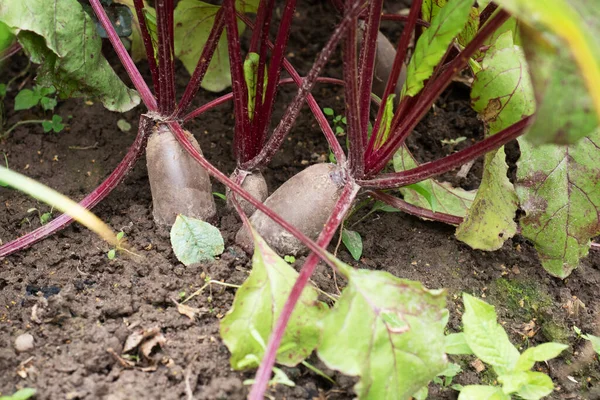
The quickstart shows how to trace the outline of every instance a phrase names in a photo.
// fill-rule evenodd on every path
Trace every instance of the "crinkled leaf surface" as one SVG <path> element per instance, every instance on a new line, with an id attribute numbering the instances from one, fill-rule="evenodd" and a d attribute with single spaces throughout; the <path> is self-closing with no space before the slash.
<path id="1" fill-rule="evenodd" d="M 511 397 L 503 392 L 501 388 L 492 386 L 476 385 L 470 385 L 464 387 L 460 392 L 458 400 L 510 400 Z"/>
<path id="2" fill-rule="evenodd" d="M 571 146 L 545 145 L 534 147 L 525 139 L 519 139 L 521 156 L 518 162 L 516 189 L 522 208 L 526 214 L 520 221 L 523 236 L 532 241 L 536 248 L 543 266 L 551 274 L 560 278 L 565 278 L 578 266 L 579 260 L 587 255 L 590 247 L 590 239 L 600 234 L 600 173 L 598 169 L 600 165 L 600 133 L 597 132 Z"/>
<path id="3" fill-rule="evenodd" d="M 462 319 L 465 338 L 468 345 L 476 356 L 484 362 L 494 367 L 495 371 L 499 374 L 506 373 L 513 370 L 520 356 L 519 352 L 516 348 L 510 341 L 504 329 L 497 322 L 497 317 L 493 306 L 464 292 L 463 299 L 465 310 Z"/>
<path id="4" fill-rule="evenodd" d="M 220 232 L 217 228 L 206 222 L 201 220 L 181 215 L 178 215 L 170 233 L 170 238 L 174 253 L 180 262 L 187 266 L 194 263 L 209 260 L 213 260 L 215 256 L 220 255 L 224 249 L 224 242 Z"/>
<path id="5" fill-rule="evenodd" d="M 473 108 L 486 123 L 488 135 L 492 135 L 533 113 L 535 109 L 535 102 L 524 55 L 521 49 L 513 44 L 513 33 L 508 31 L 498 37 L 496 41 L 486 53 L 482 63 L 482 68 L 476 75 L 473 83 L 471 96 Z M 507 177 L 508 166 L 505 161 L 504 147 L 487 154 L 484 159 L 484 173 L 476 197 L 463 222 L 456 231 L 456 237 L 476 249 L 487 250 L 497 250 L 516 233 L 517 226 L 514 220 L 518 202 L 514 187 Z"/>
<path id="6" fill-rule="evenodd" d="M 266 344 L 284 305 L 298 276 L 297 272 L 273 251 L 257 233 L 253 232 L 255 244 L 252 270 L 248 278 L 238 290 L 231 309 L 221 321 L 220 329 L 221 337 L 231 353 L 230 363 L 234 369 L 257 367 L 257 362 L 248 363 L 247 360 L 254 358 L 258 361 L 262 358 Z M 309 356 L 318 343 L 320 331 L 317 325 L 327 311 L 327 306 L 317 300 L 318 294 L 314 287 L 306 286 L 292 314 L 281 343 L 277 357 L 277 363 L 292 367 Z"/>
<path id="7" fill-rule="evenodd" d="M 430 77 L 435 67 L 440 61 L 447 49 L 454 39 L 463 29 L 468 20 L 470 11 L 473 4 L 473 0 L 449 0 L 446 5 L 441 8 L 438 13 L 432 16 L 430 27 L 421 35 L 416 45 L 414 53 L 409 63 L 407 70 L 407 77 L 403 89 L 403 95 L 414 96 L 423 88 L 424 81 Z"/>
<path id="8" fill-rule="evenodd" d="M 108 110 L 124 112 L 136 106 L 140 100 L 136 92 L 128 88 L 118 77 L 101 53 L 101 41 L 97 34 L 95 25 L 89 16 L 85 13 L 77 0 L 47 1 L 43 0 L 0 1 L 0 19 L 11 28 L 32 61 L 41 65 L 38 72 L 37 83 L 43 86 L 52 85 L 58 89 L 61 97 L 69 97 L 90 96 L 99 99 Z"/>
<path id="9" fill-rule="evenodd" d="M 554 388 L 551 378 L 547 375 L 541 372 L 525 371 L 519 371 L 498 376 L 498 381 L 502 383 L 504 393 L 510 394 L 512 393 L 516 394 L 521 398 L 527 400 L 537 400 L 550 394 Z"/>
<path id="10" fill-rule="evenodd" d="M 500 3 L 525 23 L 528 29 L 522 29 L 522 38 L 531 71 L 538 104 L 536 119 L 527 136 L 531 140 L 536 144 L 552 142 L 565 144 L 572 143 L 594 131 L 598 124 L 598 114 L 600 114 L 600 79 L 600 8 L 595 0 L 504 0 Z"/>
<path id="11" fill-rule="evenodd" d="M 212 28 L 219 6 L 214 5 L 197 0 L 181 0 L 177 5 L 174 16 L 175 24 L 175 55 L 181 60 L 188 72 L 192 74 L 196 66 L 204 45 Z M 231 85 L 230 67 L 227 44 L 226 34 L 224 30 L 218 43 L 212 59 L 201 85 L 204 89 L 215 92 L 220 92 Z M 243 1 L 237 0 L 235 8 L 241 12 L 256 12 L 259 0 L 251 0 Z M 240 21 L 238 27 L 242 33 L 244 26 Z"/>
<path id="12" fill-rule="evenodd" d="M 429 179 L 419 183 L 419 185 L 430 193 L 435 201 L 430 201 L 424 196 L 412 188 L 401 188 L 400 190 L 406 202 L 420 207 L 431 210 L 431 205 L 435 204 L 435 211 L 457 216 L 464 217 L 467 211 L 470 207 L 476 195 L 476 191 L 467 191 L 461 188 L 453 188 L 450 183 L 440 182 L 434 179 Z M 396 153 L 393 158 L 394 171 L 398 172 L 414 168 L 419 165 L 404 145 Z"/>
<path id="13" fill-rule="evenodd" d="M 323 319 L 323 332 L 321 342 L 317 350 L 320 358 L 328 367 L 360 378 L 354 389 L 360 399 L 407 399 L 447 367 L 445 352 L 444 329 L 446 322 L 445 291 L 427 291 L 420 283 L 397 278 L 386 272 L 354 269 L 338 261 L 338 267 L 349 281 L 333 310 Z"/>

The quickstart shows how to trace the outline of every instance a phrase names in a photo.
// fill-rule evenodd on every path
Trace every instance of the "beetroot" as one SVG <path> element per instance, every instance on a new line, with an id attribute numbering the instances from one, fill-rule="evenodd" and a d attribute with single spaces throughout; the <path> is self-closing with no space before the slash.
<path id="1" fill-rule="evenodd" d="M 167 126 L 160 124 L 155 126 L 148 140 L 146 152 L 147 166 L 153 201 L 153 215 L 156 223 L 162 225 L 173 225 L 178 214 L 205 220 L 212 220 L 216 213 L 216 207 L 212 192 L 212 187 L 208 173 L 201 167 L 194 160 L 179 144 Z M 187 136 L 197 150 L 201 151 L 199 146 L 193 135 L 186 131 Z"/>
<path id="2" fill-rule="evenodd" d="M 344 184 L 342 169 L 336 165 L 323 163 L 312 165 L 294 176 L 277 189 L 272 195 L 268 197 L 264 204 L 310 238 L 316 239 L 321 231 L 339 198 Z M 273 249 L 282 255 L 296 255 L 305 248 L 303 244 L 291 234 L 260 211 L 256 211 L 250 218 L 251 224 Z M 236 243 L 249 253 L 253 252 L 253 239 L 246 227 L 242 227 L 236 236 Z"/>
<path id="3" fill-rule="evenodd" d="M 268 186 L 261 172 L 257 170 L 246 176 L 240 186 L 244 189 L 260 202 L 264 202 L 268 195 Z M 248 216 L 252 215 L 256 210 L 256 208 L 246 200 L 240 198 L 238 200 L 241 207 L 245 214 Z M 227 187 L 227 207 L 233 208 L 231 196 L 231 191 Z M 235 181 L 237 173 L 234 173 L 230 178 Z"/>

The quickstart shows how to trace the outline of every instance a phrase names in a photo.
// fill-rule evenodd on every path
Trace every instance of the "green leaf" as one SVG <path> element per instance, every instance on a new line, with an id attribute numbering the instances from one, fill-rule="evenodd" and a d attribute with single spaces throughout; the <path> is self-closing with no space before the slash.
<path id="1" fill-rule="evenodd" d="M 401 211 L 396 208 L 391 206 L 378 200 L 376 200 L 370 212 L 375 212 L 379 211 L 386 212 L 399 212 Z"/>
<path id="2" fill-rule="evenodd" d="M 116 249 L 110 249 L 107 254 L 107 256 L 109 260 L 113 260 L 116 256 Z"/>
<path id="3" fill-rule="evenodd" d="M 547 361 L 548 360 L 556 357 L 569 346 L 567 345 L 552 342 L 542 344 L 535 347 L 528 348 L 526 351 L 521 354 L 515 368 L 520 371 L 527 371 L 534 367 L 535 362 Z"/>
<path id="4" fill-rule="evenodd" d="M 498 381 L 502 383 L 504 393 L 508 394 L 515 393 L 521 398 L 527 400 L 537 400 L 552 393 L 554 387 L 552 381 L 548 375 L 539 372 L 525 371 L 518 371 L 510 373 L 498 375 Z"/>
<path id="5" fill-rule="evenodd" d="M 334 259 L 341 273 L 348 279 L 348 283 L 332 311 L 324 318 L 321 343 L 317 349 L 319 358 L 330 368 L 338 370 L 347 375 L 358 376 L 359 380 L 354 389 L 360 399 L 405 399 L 419 390 L 447 367 L 447 361 L 444 352 L 444 337 L 443 332 L 446 322 L 445 291 L 427 291 L 420 283 L 397 278 L 386 272 L 354 269 Z"/>
<path id="6" fill-rule="evenodd" d="M 342 241 L 354 259 L 358 261 L 362 255 L 363 247 L 362 239 L 359 233 L 354 231 L 349 230 L 344 228 L 342 231 Z"/>
<path id="7" fill-rule="evenodd" d="M 413 190 L 427 200 L 431 211 L 436 212 L 437 206 L 437 201 L 435 197 L 433 192 L 428 190 L 427 186 L 422 183 L 417 183 L 403 187 L 407 189 Z"/>
<path id="8" fill-rule="evenodd" d="M 409 63 L 407 70 L 407 78 L 403 88 L 403 95 L 414 96 L 423 88 L 424 83 L 431 75 L 436 65 L 438 64 L 455 37 L 460 33 L 468 20 L 471 7 L 473 4 L 473 0 L 450 0 L 437 14 L 432 17 L 430 26 L 419 39 L 416 45 L 414 53 Z"/>
<path id="9" fill-rule="evenodd" d="M 243 65 L 244 78 L 245 80 L 248 92 L 248 112 L 250 120 L 252 120 L 254 115 L 255 106 L 256 100 L 256 93 L 258 81 L 258 69 L 259 65 L 260 57 L 258 53 L 251 52 L 247 54 L 247 55 Z M 263 89 L 267 86 L 265 81 Z M 265 80 L 266 78 L 266 70 L 265 68 Z M 264 95 L 264 89 L 263 92 Z"/>
<path id="10" fill-rule="evenodd" d="M 445 336 L 445 351 L 447 354 L 458 355 L 469 355 L 473 354 L 473 352 L 467 343 L 464 333 L 453 333 Z"/>
<path id="11" fill-rule="evenodd" d="M 544 145 L 535 148 L 525 139 L 519 139 L 521 156 L 518 162 L 516 189 L 522 208 L 526 214 L 520 221 L 523 236 L 532 241 L 538 253 L 543 266 L 550 274 L 560 278 L 565 278 L 578 266 L 579 260 L 587 255 L 590 247 L 590 239 L 600 234 L 600 192 L 598 188 L 598 165 L 600 165 L 600 131 L 570 146 Z"/>
<path id="12" fill-rule="evenodd" d="M 36 389 L 30 388 L 23 388 L 14 393 L 13 395 L 9 396 L 0 396 L 0 400 L 26 400 L 32 397 L 37 393 Z"/>
<path id="13" fill-rule="evenodd" d="M 591 342 L 593 348 L 596 353 L 600 355 L 600 337 L 589 334 L 584 334 L 586 335 L 582 335 L 583 338 Z"/>
<path id="14" fill-rule="evenodd" d="M 14 107 L 15 110 L 21 110 L 30 109 L 36 106 L 41 100 L 41 96 L 37 93 L 32 90 L 28 89 L 22 89 L 15 98 Z"/>
<path id="15" fill-rule="evenodd" d="M 62 119 L 63 118 L 58 115 L 53 115 L 52 120 L 50 121 L 43 121 L 42 124 L 44 132 L 47 133 L 53 130 L 56 134 L 57 133 L 61 132 L 64 128 L 66 126 L 62 123 Z"/>
<path id="16" fill-rule="evenodd" d="M 170 232 L 170 237 L 173 250 L 178 260 L 187 266 L 203 261 L 209 260 L 213 260 L 215 256 L 220 255 L 224 249 L 224 241 L 218 229 L 206 222 L 179 214 Z"/>
<path id="17" fill-rule="evenodd" d="M 334 110 L 330 108 L 323 108 L 323 111 L 325 115 L 329 116 L 333 116 L 334 114 Z"/>
<path id="18" fill-rule="evenodd" d="M 116 236 L 117 240 L 117 241 L 121 242 L 125 235 L 126 234 L 122 231 L 119 231 L 121 232 L 118 232 Z"/>
<path id="19" fill-rule="evenodd" d="M 521 49 L 513 44 L 512 32 L 506 32 L 499 36 L 486 53 L 482 63 L 482 68 L 476 75 L 473 83 L 471 96 L 473 107 L 488 126 L 488 135 L 492 135 L 517 122 L 527 115 L 531 115 L 535 110 L 535 101 L 524 55 Z M 456 237 L 473 248 L 484 250 L 496 250 L 502 247 L 505 241 L 513 236 L 517 230 L 517 225 L 514 221 L 516 211 L 518 207 L 518 199 L 514 188 L 507 176 L 508 166 L 506 165 L 504 147 L 485 155 L 484 162 L 484 171 L 481 183 L 474 201 L 463 222 L 456 231 Z"/>
<path id="20" fill-rule="evenodd" d="M 513 15 L 517 16 L 524 23 L 521 31 L 523 44 L 526 51 L 538 102 L 535 122 L 527 136 L 537 144 L 550 142 L 561 143 L 572 143 L 582 137 L 589 135 L 598 125 L 598 118 L 600 112 L 600 68 L 600 10 L 594 1 L 582 0 L 503 0 L 502 5 Z"/>
<path id="21" fill-rule="evenodd" d="M 419 182 L 418 186 L 431 195 L 429 199 L 421 193 L 416 192 L 414 187 L 406 187 L 400 189 L 405 201 L 409 203 L 423 208 L 432 210 L 432 203 L 437 212 L 464 217 L 467 211 L 470 207 L 476 195 L 476 191 L 467 191 L 461 188 L 454 188 L 448 183 L 431 179 Z M 395 154 L 393 158 L 393 165 L 396 172 L 403 171 L 417 167 L 418 164 L 412 155 L 404 145 Z"/>
<path id="22" fill-rule="evenodd" d="M 136 92 L 126 87 L 110 66 L 101 51 L 101 41 L 96 31 L 95 24 L 77 0 L 48 1 L 44 0 L 21 0 L 0 3 L 0 19 L 12 29 L 32 61 L 41 65 L 38 71 L 37 83 L 42 86 L 54 85 L 63 98 L 89 96 L 99 99 L 108 110 L 125 112 L 136 106 L 140 100 Z"/>
<path id="23" fill-rule="evenodd" d="M 491 386 L 475 385 L 470 385 L 462 388 L 459 395 L 458 400 L 509 400 L 512 398 L 503 392 L 500 388 Z"/>
<path id="24" fill-rule="evenodd" d="M 210 33 L 218 7 L 198 0 L 181 0 L 177 5 L 174 16 L 175 30 L 174 35 L 176 56 L 181 60 L 188 72 L 192 74 L 196 66 L 203 47 Z M 220 92 L 231 85 L 230 68 L 227 45 L 226 32 L 224 31 L 219 41 L 208 69 L 201 85 L 204 89 L 214 92 Z M 243 2 L 238 0 L 235 5 L 240 12 L 256 12 L 258 0 L 247 1 Z M 244 28 L 242 22 L 237 22 L 241 34 Z"/>
<path id="25" fill-rule="evenodd" d="M 412 395 L 413 400 L 426 400 L 428 396 L 428 387 L 426 386 L 420 389 Z"/>
<path id="26" fill-rule="evenodd" d="M 296 280 L 299 274 L 274 252 L 254 231 L 255 246 L 252 270 L 248 278 L 238 290 L 231 309 L 221 321 L 220 331 L 223 341 L 231 353 L 231 365 L 235 370 L 247 368 L 257 367 L 264 353 L 267 341 Z M 304 290 L 286 328 L 277 356 L 277 363 L 289 366 L 295 366 L 309 356 L 318 343 L 320 333 L 316 323 L 323 318 L 327 310 L 327 306 L 317 300 L 318 294 L 314 287 L 308 285 Z"/>
<path id="27" fill-rule="evenodd" d="M 376 149 L 380 148 L 387 141 L 391 128 L 391 124 L 393 119 L 394 113 L 394 99 L 396 96 L 395 94 L 391 94 L 387 99 L 378 132 L 376 137 L 375 144 Z"/>
<path id="28" fill-rule="evenodd" d="M 494 368 L 498 374 L 503 374 L 513 370 L 520 356 L 519 352 L 509 340 L 508 336 L 502 326 L 497 323 L 497 318 L 494 307 L 466 293 L 463 293 L 463 299 L 465 310 L 462 319 L 465 338 L 468 345 L 477 357 Z"/>
<path id="29" fill-rule="evenodd" d="M 52 110 L 56 107 L 57 103 L 57 100 L 53 98 L 45 97 L 40 98 L 40 103 L 43 109 L 47 111 Z"/>
<path id="30" fill-rule="evenodd" d="M 0 97 L 3 98 L 5 97 L 7 92 L 7 88 L 6 84 L 2 83 L 0 83 Z"/>
<path id="31" fill-rule="evenodd" d="M 123 132 L 129 132 L 131 129 L 131 125 L 129 122 L 124 119 L 119 119 L 117 122 L 117 127 Z"/>

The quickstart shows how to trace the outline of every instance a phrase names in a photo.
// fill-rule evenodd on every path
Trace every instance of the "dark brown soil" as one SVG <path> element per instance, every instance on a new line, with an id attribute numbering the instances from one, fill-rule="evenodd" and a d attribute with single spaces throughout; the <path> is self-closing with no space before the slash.
<path id="1" fill-rule="evenodd" d="M 37 399 L 244 399 L 248 389 L 242 382 L 254 375 L 230 370 L 227 350 L 219 338 L 219 321 L 230 307 L 236 290 L 213 285 L 188 304 L 206 310 L 195 322 L 178 313 L 173 301 L 182 292 L 189 294 L 204 286 L 205 277 L 241 285 L 251 268 L 248 258 L 232 241 L 240 222 L 220 203 L 219 221 L 227 248 L 218 261 L 186 268 L 174 258 L 166 232 L 154 226 L 145 163 L 142 159 L 123 183 L 93 211 L 116 230 L 123 230 L 133 250 L 143 257 L 120 256 L 110 262 L 107 257 L 108 245 L 76 224 L 31 248 L 0 261 L 0 395 L 9 394 L 22 387 L 38 388 Z M 600 254 L 594 253 L 564 282 L 545 274 L 531 245 L 519 237 L 508 241 L 501 251 L 491 253 L 472 250 L 453 238 L 453 228 L 400 213 L 374 214 L 353 226 L 364 239 L 364 256 L 356 263 L 342 247 L 337 254 L 345 261 L 363 268 L 385 270 L 397 276 L 422 281 L 427 287 L 448 289 L 449 331 L 460 331 L 461 291 L 472 293 L 496 305 L 499 316 L 512 340 L 522 348 L 552 340 L 563 341 L 571 346 L 564 356 L 539 367 L 554 378 L 557 388 L 551 399 L 600 399 L 598 360 L 582 365 L 577 364 L 585 343 L 573 331 L 573 325 L 590 334 L 596 331 L 599 310 Z M 140 108 L 122 115 L 106 111 L 100 104 L 87 105 L 80 99 L 60 103 L 56 112 L 65 118 L 71 114 L 68 131 L 57 134 L 43 134 L 40 126 L 19 127 L 0 147 L 7 155 L 10 167 L 79 200 L 99 184 L 120 161 L 134 137 Z M 458 84 L 451 87 L 409 141 L 421 161 L 439 157 L 450 150 L 438 140 L 462 136 L 481 138 L 481 126 L 468 105 L 468 91 Z M 307 165 L 327 159 L 327 147 L 313 119 L 305 114 L 265 175 L 272 190 Z M 305 73 L 333 26 L 324 16 L 332 11 L 317 1 L 300 7 L 289 54 L 299 70 Z M 284 369 L 297 387 L 274 386 L 269 393 L 276 399 L 351 399 L 354 379 L 333 373 L 313 358 L 309 361 L 332 375 L 338 384 L 333 386 L 303 367 Z M 231 172 L 236 164 L 231 155 L 232 116 L 229 105 L 209 113 L 187 127 L 195 134 L 208 158 L 223 171 Z M 38 214 L 27 211 L 35 207 L 43 213 L 50 208 L 14 191 L 0 188 L 0 238 L 5 243 L 39 226 Z M 108 349 L 120 354 L 127 337 L 136 329 L 158 327 L 167 341 L 157 355 L 157 369 L 146 373 L 140 368 L 125 369 Z M 468 384 L 494 381 L 494 376 L 487 371 L 477 373 L 468 358 L 454 358 L 464 369 L 453 383 Z M 315 92 L 321 105 L 341 111 L 343 106 L 339 89 L 320 86 Z M 322 265 L 312 278 L 322 290 L 336 292 L 331 270 Z M 24 332 L 34 336 L 34 350 L 18 354 L 13 341 Z M 454 172 L 444 177 L 469 189 L 477 185 L 477 165 L 466 179 L 456 179 Z M 431 384 L 431 399 L 455 399 L 458 392 Z M 133 125 L 130 133 L 117 130 L 117 121 L 123 117 Z M 326 74 L 339 77 L 339 58 L 328 65 Z M 9 123 L 39 115 L 9 112 Z M 24 65 L 15 58 L 9 68 L 12 75 Z M 200 104 L 216 96 L 202 93 L 196 103 Z M 180 86 L 184 87 L 186 74 L 180 67 Z M 11 111 L 13 92 L 6 101 L 6 109 Z M 347 223 L 352 224 L 365 214 L 360 212 Z M 281 96 L 284 102 L 290 99 L 291 90 Z M 215 191 L 224 192 L 222 185 L 214 184 Z"/>

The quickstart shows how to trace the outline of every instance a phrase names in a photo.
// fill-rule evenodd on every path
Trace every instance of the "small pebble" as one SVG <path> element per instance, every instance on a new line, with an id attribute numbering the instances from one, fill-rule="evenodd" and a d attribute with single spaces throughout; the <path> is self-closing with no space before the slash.
<path id="1" fill-rule="evenodd" d="M 34 339 L 32 335 L 28 333 L 26 333 L 18 336 L 15 341 L 15 349 L 19 352 L 25 352 L 33 349 L 34 347 Z"/>

